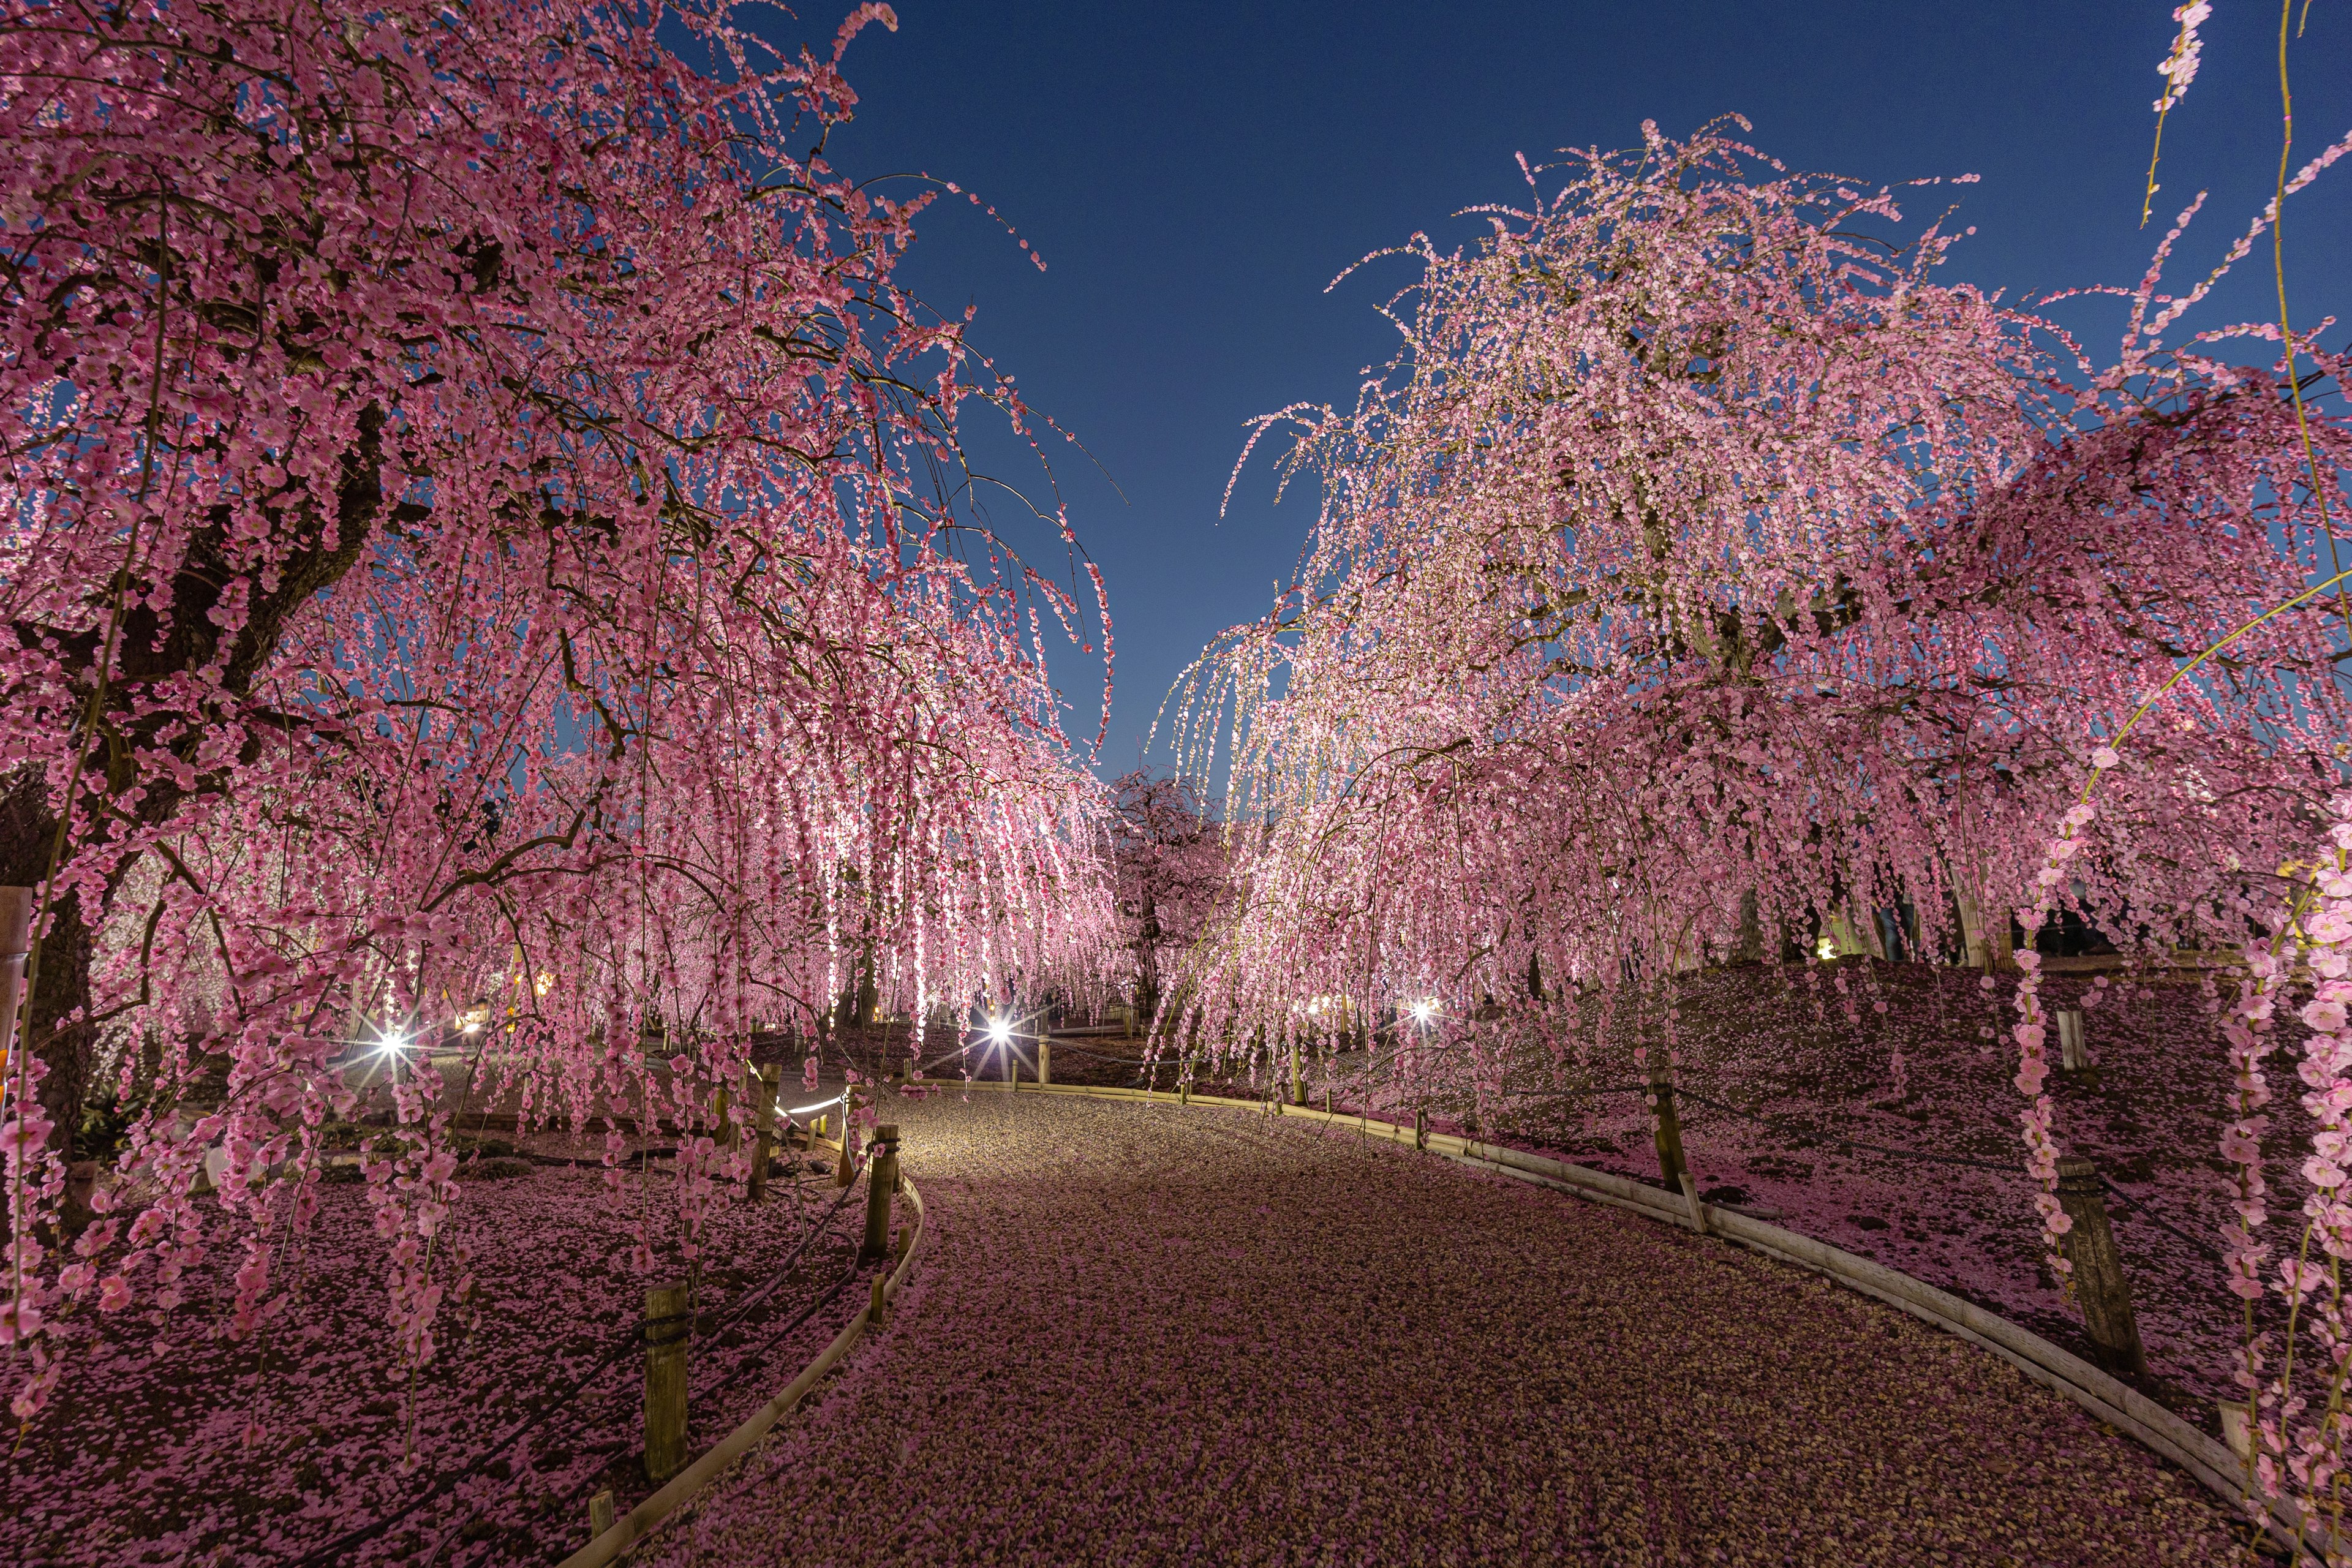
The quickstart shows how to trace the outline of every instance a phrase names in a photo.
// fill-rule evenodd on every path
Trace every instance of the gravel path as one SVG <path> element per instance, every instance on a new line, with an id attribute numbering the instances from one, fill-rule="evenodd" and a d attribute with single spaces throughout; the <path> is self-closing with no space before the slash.
<path id="1" fill-rule="evenodd" d="M 2142 1564 L 2242 1562 L 2225 1515 L 2195 1483 L 1989 1355 L 1846 1291 L 1717 1242 L 1338 1131 L 1223 1111 L 1084 1100 L 950 1097 L 894 1107 L 934 1228 L 913 1285 L 890 1327 L 686 1522 L 663 1531 L 648 1558 L 673 1564 L 1032 1563 L 1789 1563 Z"/>

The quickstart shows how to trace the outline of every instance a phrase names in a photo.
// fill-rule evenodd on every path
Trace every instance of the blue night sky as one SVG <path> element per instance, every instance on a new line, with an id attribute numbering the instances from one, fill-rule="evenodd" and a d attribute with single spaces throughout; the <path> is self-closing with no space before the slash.
<path id="1" fill-rule="evenodd" d="M 1030 403 L 1080 436 L 1105 471 L 1055 442 L 1055 472 L 1081 539 L 1107 575 L 1118 641 L 1117 690 L 1101 770 L 1134 767 L 1168 683 L 1219 628 L 1265 613 L 1313 521 L 1311 494 L 1274 505 L 1274 464 L 1260 451 L 1222 521 L 1217 506 L 1251 417 L 1297 400 L 1351 402 L 1361 367 L 1387 357 L 1394 338 L 1373 308 L 1412 275 L 1395 259 L 1325 293 L 1343 267 L 1421 229 L 1449 244 L 1478 232 L 1457 210 L 1524 194 L 1513 155 L 1636 142 L 1645 117 L 1676 136 L 1730 110 L 1751 120 L 1754 143 L 1790 164 L 1879 184 L 1975 172 L 1982 184 L 1914 193 L 1906 216 L 1923 221 L 1958 201 L 1957 226 L 1978 225 L 1947 274 L 2018 293 L 2137 279 L 2171 214 L 2200 188 L 2213 194 L 2170 276 L 2180 282 L 2210 266 L 2267 198 L 2279 153 L 2274 11 L 2225 1 L 2209 24 L 2202 73 L 2168 121 L 2156 223 L 2137 222 L 2161 59 L 2173 37 L 2168 4 L 1397 5 L 992 5 L 901 0 L 896 35 L 871 26 L 852 47 L 845 68 L 863 103 L 832 145 L 835 165 L 858 177 L 917 169 L 956 181 L 990 201 L 1050 262 L 1041 274 L 998 226 L 959 201 L 929 215 L 905 275 L 935 308 L 979 307 L 975 342 L 1014 375 Z M 2352 159 L 2290 205 L 2286 234 L 2296 321 L 2352 312 Z M 2300 163 L 2352 127 L 2352 13 L 2323 3 L 2293 48 Z M 1100 666 L 1067 645 L 1048 650 L 1079 740 L 1095 731 Z M 2266 247 L 2201 320 L 2209 323 L 2274 313 Z M 976 430 L 980 463 L 1037 490 L 1040 471 L 1018 447 Z M 1049 535 L 1001 502 L 991 512 L 1044 569 L 1062 560 Z M 2119 335 L 2120 304 L 2076 305 L 2067 317 L 2103 353 Z M 801 17 L 810 40 L 829 39 L 837 14 L 811 7 Z"/>

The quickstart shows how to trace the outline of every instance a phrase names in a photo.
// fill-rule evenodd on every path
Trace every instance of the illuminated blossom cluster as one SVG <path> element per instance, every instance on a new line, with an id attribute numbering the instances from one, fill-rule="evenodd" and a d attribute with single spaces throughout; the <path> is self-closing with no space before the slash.
<path id="1" fill-rule="evenodd" d="M 287 1286 L 272 1259 L 314 1212 L 328 1125 L 364 1120 L 395 1336 L 420 1361 L 459 1273 L 444 1237 L 453 1119 L 502 1101 L 530 1124 L 604 1118 L 677 1131 L 696 1165 L 687 1199 L 743 1165 L 704 1142 L 761 1026 L 815 1038 L 860 997 L 923 1018 L 1007 976 L 1091 968 L 1111 929 L 1099 786 L 1077 766 L 1043 660 L 1048 629 L 1108 639 L 1097 579 L 1047 579 L 957 508 L 960 423 L 976 399 L 1033 435 L 1011 384 L 895 279 L 929 189 L 898 201 L 832 168 L 824 142 L 857 102 L 839 69 L 851 39 L 890 10 L 860 5 L 825 54 L 763 45 L 718 0 L 653 15 L 572 0 L 509 0 L 457 10 L 406 0 L 350 13 L 299 0 L 0 12 L 8 354 L 0 363 L 7 527 L 0 538 L 0 881 L 42 889 L 36 984 L 6 1088 L 11 1258 L 0 1292 L 28 1413 L 54 1384 L 43 1317 L 175 1309 L 179 1277 L 219 1246 L 245 1250 L 228 1334 L 254 1332 Z M 127 1109 L 123 1154 L 95 1185 L 100 1219 L 66 1250 L 48 1245 L 84 1109 L 112 1098 Z"/>
<path id="2" fill-rule="evenodd" d="M 1882 950 L 1885 911 L 1905 910 L 1902 947 L 1984 960 L 2007 944 L 2011 910 L 2074 910 L 2143 947 L 2238 942 L 2242 872 L 2294 858 L 2331 785 L 2312 764 L 2346 729 L 2331 664 L 2343 632 L 2332 597 L 2280 603 L 2325 574 L 2352 427 L 2332 412 L 2311 418 L 2312 462 L 2280 379 L 2274 327 L 2184 329 L 2221 271 L 2178 296 L 2160 291 L 2192 206 L 2135 289 L 2116 292 L 2125 333 L 2103 364 L 2048 318 L 1936 273 L 1958 235 L 1935 222 L 1902 239 L 1897 194 L 1785 171 L 1718 128 L 1529 174 L 1526 203 L 1484 212 L 1488 237 L 1453 253 L 1416 241 L 1417 280 L 1390 304 L 1405 347 L 1352 409 L 1295 407 L 1265 422 L 1296 427 L 1283 473 L 1322 497 L 1303 574 L 1271 615 L 1227 633 L 1193 672 L 1181 739 L 1198 771 L 1226 767 L 1239 897 L 1192 978 L 1204 1039 L 1295 1036 L 1301 996 L 1348 996 L 1376 1015 L 1416 995 L 1438 999 L 1462 1072 L 1489 1071 L 1486 1043 L 1570 990 L 1643 982 L 1657 1043 L 1672 1050 L 1671 975 L 1706 962 Z M 2041 853 L 2105 736 L 2170 686 L 2052 863 Z M 2235 634 L 2224 672 L 2176 684 L 2179 661 Z M 2041 1019 L 2021 1019 L 2020 1086 L 2037 1097 Z M 2305 342 L 2308 363 L 2333 378 L 2345 363 Z M 2338 143 L 2289 183 L 2299 188 L 2344 150 Z M 2247 338 L 2269 364 L 2226 357 Z M 2221 261 L 2244 257 L 2266 216 Z"/>
<path id="3" fill-rule="evenodd" d="M 2198 30 L 2211 16 L 2211 6 L 2208 0 L 2192 0 L 2175 8 L 2171 16 L 2179 27 L 2173 46 L 2156 69 L 2165 80 L 2164 89 L 2152 106 L 2160 115 L 2179 100 L 2197 75 L 2201 58 L 2202 41 Z"/>
<path id="4" fill-rule="evenodd" d="M 2268 1493 L 2290 1490 L 2311 1507 L 2325 1506 L 2336 1491 L 2352 1424 L 2344 1404 L 2347 1374 L 2352 1374 L 2352 1318 L 2347 1318 L 2343 1267 L 2352 1253 L 2352 1198 L 2347 1190 L 2352 1159 L 2352 1029 L 2347 1029 L 2347 1007 L 2352 1002 L 2352 795 L 2332 802 L 2333 825 L 2313 871 L 2283 921 L 2294 943 L 2286 959 L 2272 961 L 2278 969 L 2297 959 L 2308 968 L 2312 991 L 2296 1016 L 2305 1029 L 2297 1069 L 2314 1131 L 2300 1172 L 2311 1189 L 2300 1211 L 2305 1223 L 2289 1257 L 2282 1257 L 2272 1287 L 2291 1309 L 2277 1375 L 2256 1385 L 2256 1346 L 2251 1337 L 2243 1381 L 2256 1389 L 2259 1476 Z"/>

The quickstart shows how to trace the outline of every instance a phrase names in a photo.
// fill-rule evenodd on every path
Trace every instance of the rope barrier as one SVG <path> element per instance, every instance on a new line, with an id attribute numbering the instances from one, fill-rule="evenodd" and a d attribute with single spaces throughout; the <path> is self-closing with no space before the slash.
<path id="1" fill-rule="evenodd" d="M 1982 1170 L 2006 1174 L 2020 1173 L 2022 1167 L 1922 1151 L 1893 1147 L 1832 1134 L 1800 1130 L 1794 1135 L 1833 1145 L 1841 1151 L 1859 1150 L 1887 1156 Z M 1788 1137 L 1791 1128 L 1785 1119 L 1769 1116 L 1685 1089 L 1676 1089 L 1676 1097 L 1757 1122 Z"/>
<path id="2" fill-rule="evenodd" d="M 345 1559 L 352 1549 L 383 1533 L 478 1473 L 494 1458 L 578 1396 L 588 1384 L 627 1353 L 639 1348 L 643 1329 L 634 1322 L 600 1361 L 559 1394 L 461 1468 L 436 1479 L 428 1489 L 392 1514 L 352 1530 L 299 1558 L 289 1559 L 299 1568 L 316 1568 Z"/>
<path id="3" fill-rule="evenodd" d="M 591 1383 L 628 1353 L 641 1348 L 646 1329 L 698 1316 L 691 1312 L 635 1322 L 614 1338 L 604 1357 L 563 1391 L 458 1469 L 436 1478 L 427 1489 L 394 1512 L 356 1528 L 300 1557 L 289 1560 L 296 1568 L 319 1568 L 347 1557 L 352 1549 L 385 1532 L 483 1471 L 490 1462 L 582 1394 Z M 740 1301 L 736 1313 L 712 1333 L 724 1332 L 788 1274 L 812 1242 L 831 1227 L 832 1221 L 855 1187 L 842 1189 L 832 1205 L 803 1237 L 789 1260 L 765 1281 L 749 1300 Z"/>
<path id="4" fill-rule="evenodd" d="M 1917 1150 L 1897 1148 L 1840 1136 L 1802 1134 L 1843 1151 L 1861 1151 L 1895 1158 L 1952 1165 L 2008 1175 L 2018 1174 L 2020 1166 Z M 2226 1261 L 2218 1248 L 2168 1223 L 2102 1173 L 2098 1178 L 2105 1191 L 2128 1211 L 2192 1248 L 2200 1255 L 2219 1266 Z M 1754 1121 L 1786 1135 L 1790 1131 L 1783 1120 L 1761 1114 L 1679 1086 L 1674 1090 L 1678 1098 Z M 1550 1099 L 1615 1093 L 1650 1093 L 1648 1084 L 1576 1090 L 1512 1092 L 1509 1098 Z"/>
<path id="5" fill-rule="evenodd" d="M 2020 1166 L 1919 1150 L 1898 1148 L 1841 1136 L 1801 1131 L 1796 1134 L 1845 1152 L 1864 1152 L 1893 1158 L 1944 1164 L 2013 1176 L 2020 1173 Z M 2102 1173 L 2098 1178 L 2103 1187 L 2123 1208 L 2190 1247 L 2197 1254 L 2220 1267 L 2227 1260 L 2216 1247 L 2170 1224 Z M 1768 1116 L 1685 1088 L 1675 1087 L 1675 1097 L 1752 1121 L 1788 1136 L 1792 1129 L 1783 1119 Z M 1558 1099 L 1616 1093 L 1650 1093 L 1651 1086 L 1645 1084 L 1572 1090 L 1510 1092 L 1509 1099 Z"/>
<path id="6" fill-rule="evenodd" d="M 1842 1151 L 1862 1151 L 1895 1158 L 1948 1164 L 2008 1174 L 2016 1173 L 2020 1167 L 1952 1155 L 1887 1146 L 1837 1135 L 1798 1130 L 1792 1135 L 1832 1145 Z M 1665 1086 L 1678 1100 L 1696 1103 L 1761 1124 L 1787 1137 L 1792 1132 L 1783 1119 L 1768 1116 L 1680 1086 Z M 1659 1085 L 1643 1084 L 1549 1091 L 1507 1091 L 1506 1099 L 1562 1099 L 1610 1094 L 1652 1094 Z"/>
<path id="7" fill-rule="evenodd" d="M 929 1064 L 917 1063 L 912 1066 L 911 1076 L 919 1078 L 942 1064 L 959 1057 L 969 1057 L 971 1047 L 968 1043 L 936 1058 Z"/>
<path id="8" fill-rule="evenodd" d="M 1925 1152 L 1887 1147 L 1848 1139 L 1838 1139 L 1833 1141 L 1840 1151 L 1860 1150 L 1892 1157 L 1970 1168 L 2008 1175 L 2023 1174 L 2021 1164 L 1999 1163 Z"/>
<path id="9" fill-rule="evenodd" d="M 1638 1093 L 1646 1095 L 1652 1091 L 1652 1086 L 1645 1083 L 1627 1086 L 1613 1086 L 1557 1090 L 1526 1090 L 1506 1091 L 1503 1097 L 1514 1099 L 1571 1099 L 1600 1095 Z M 1677 1089 L 1677 1094 L 1685 1092 Z"/>
<path id="10" fill-rule="evenodd" d="M 764 1355 L 780 1341 L 806 1323 L 811 1317 L 834 1300 L 863 1267 L 862 1261 L 854 1255 L 850 1266 L 825 1293 L 810 1303 L 792 1321 L 775 1331 L 756 1347 L 758 1354 Z M 746 1361 L 752 1358 L 749 1352 L 743 1356 L 740 1356 L 727 1376 L 713 1386 L 727 1386 L 741 1370 Z"/>
<path id="11" fill-rule="evenodd" d="M 1087 1056 L 1093 1059 L 1131 1066 L 1171 1066 L 1169 1058 L 1136 1058 L 1113 1056 L 1059 1039 L 1049 1042 L 1058 1049 L 1073 1054 Z"/>
<path id="12" fill-rule="evenodd" d="M 2183 1242 L 2217 1265 L 2227 1266 L 2222 1253 L 2210 1243 L 2190 1236 L 2167 1222 L 2101 1173 L 2099 1180 L 2107 1192 L 2128 1210 L 2137 1214 L 2152 1225 Z"/>
<path id="13" fill-rule="evenodd" d="M 739 1322 L 787 1277 L 813 1244 L 830 1231 L 835 1218 L 856 1188 L 846 1185 L 838 1190 L 832 1205 L 827 1207 L 814 1226 L 805 1234 L 788 1259 L 770 1275 L 767 1280 L 740 1300 L 733 1312 L 707 1331 L 707 1337 L 715 1337 L 727 1331 Z"/>

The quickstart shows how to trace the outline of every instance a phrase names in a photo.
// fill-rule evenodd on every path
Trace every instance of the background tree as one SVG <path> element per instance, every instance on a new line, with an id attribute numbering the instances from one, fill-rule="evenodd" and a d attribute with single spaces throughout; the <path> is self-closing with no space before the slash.
<path id="1" fill-rule="evenodd" d="M 1224 847 L 1215 824 L 1208 817 L 1192 785 L 1180 777 L 1137 769 L 1111 784 L 1110 816 L 1111 853 L 1123 938 L 1133 957 L 1134 1000 L 1140 1024 L 1147 1025 L 1158 1015 L 1165 982 L 1205 930 L 1212 912 L 1225 891 Z"/>

